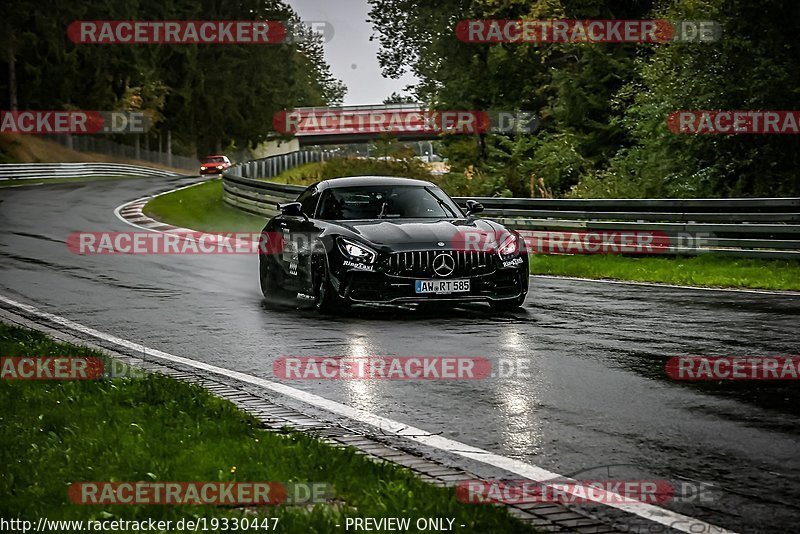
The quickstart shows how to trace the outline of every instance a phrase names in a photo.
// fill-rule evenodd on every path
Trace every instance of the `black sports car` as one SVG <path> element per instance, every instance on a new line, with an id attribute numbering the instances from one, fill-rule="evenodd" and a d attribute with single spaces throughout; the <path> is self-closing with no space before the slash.
<path id="1" fill-rule="evenodd" d="M 528 290 L 528 260 L 523 241 L 517 233 L 495 222 L 471 216 L 484 208 L 477 201 L 468 201 L 466 213 L 435 184 L 425 181 L 395 177 L 363 176 L 331 179 L 309 186 L 294 202 L 278 205 L 280 214 L 269 221 L 261 234 L 260 279 L 263 294 L 267 299 L 304 297 L 313 300 L 320 311 L 334 311 L 355 303 L 404 303 L 484 301 L 500 311 L 522 306 Z"/>

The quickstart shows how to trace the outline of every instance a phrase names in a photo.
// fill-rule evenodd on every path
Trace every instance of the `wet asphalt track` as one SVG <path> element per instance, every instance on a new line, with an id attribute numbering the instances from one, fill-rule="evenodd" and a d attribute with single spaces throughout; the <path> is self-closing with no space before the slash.
<path id="1" fill-rule="evenodd" d="M 77 256 L 68 251 L 64 240 L 73 231 L 132 231 L 113 215 L 113 209 L 128 200 L 183 185 L 187 180 L 144 179 L 0 189 L 0 290 L 3 294 L 98 329 L 164 351 L 273 380 L 272 360 L 284 355 L 449 355 L 526 360 L 533 377 L 462 382 L 428 381 L 291 381 L 292 386 L 579 479 L 626 478 L 703 481 L 714 486 L 711 501 L 665 505 L 675 510 L 740 532 L 790 532 L 800 517 L 800 384 L 685 384 L 668 381 L 663 370 L 667 357 L 693 354 L 726 355 L 800 354 L 800 297 L 647 287 L 535 278 L 523 312 L 491 317 L 487 307 L 477 305 L 447 313 L 384 308 L 357 311 L 349 317 L 325 318 L 303 309 L 272 309 L 263 305 L 257 282 L 256 256 Z"/>

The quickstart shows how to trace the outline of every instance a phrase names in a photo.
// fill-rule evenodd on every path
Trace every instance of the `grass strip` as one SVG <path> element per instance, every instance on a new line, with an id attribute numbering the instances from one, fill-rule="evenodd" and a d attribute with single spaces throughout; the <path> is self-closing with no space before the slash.
<path id="1" fill-rule="evenodd" d="M 373 462 L 349 449 L 334 448 L 308 435 L 292 431 L 274 432 L 262 429 L 257 420 L 199 387 L 155 373 L 138 378 L 118 378 L 94 381 L 22 381 L 0 380 L 0 428 L 0 460 L 4 468 L 0 477 L 0 517 L 37 521 L 40 516 L 55 520 L 151 519 L 176 521 L 182 518 L 278 518 L 277 532 L 295 533 L 343 531 L 346 518 L 412 517 L 455 518 L 454 529 L 463 532 L 533 532 L 501 508 L 458 503 L 453 490 L 426 484 L 406 469 L 391 464 Z M 333 491 L 322 503 L 296 505 L 225 507 L 189 505 L 74 505 L 68 499 L 67 488 L 73 481 L 235 481 L 297 483 L 315 482 L 327 484 Z M 0 356 L 98 356 L 97 351 L 55 342 L 43 334 L 0 323 Z"/>
<path id="2" fill-rule="evenodd" d="M 709 254 L 692 257 L 637 257 L 614 255 L 531 255 L 530 260 L 530 270 L 532 274 L 552 275 L 598 279 L 607 279 L 706 287 L 763 289 L 770 290 L 800 290 L 800 261 L 739 258 Z"/>
<path id="3" fill-rule="evenodd" d="M 159 196 L 146 203 L 143 211 L 145 215 L 172 225 L 210 233 L 241 232 L 260 232 L 266 224 L 266 218 L 251 214 L 228 205 L 222 200 L 222 180 L 215 179 L 203 183 Z"/>

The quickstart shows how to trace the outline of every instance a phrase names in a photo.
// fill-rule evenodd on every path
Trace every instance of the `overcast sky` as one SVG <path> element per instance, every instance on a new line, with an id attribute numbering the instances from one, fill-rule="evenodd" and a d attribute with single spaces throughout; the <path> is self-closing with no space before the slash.
<path id="1" fill-rule="evenodd" d="M 414 77 L 407 76 L 399 80 L 382 78 L 377 58 L 379 47 L 377 41 L 370 42 L 369 38 L 372 33 L 372 26 L 367 22 L 369 7 L 366 0 L 287 0 L 288 4 L 295 10 L 304 21 L 324 21 L 330 23 L 334 30 L 334 38 L 325 44 L 325 56 L 334 76 L 344 82 L 348 89 L 343 103 L 350 105 L 379 104 L 393 92 L 400 92 L 408 85 L 414 82 Z"/>

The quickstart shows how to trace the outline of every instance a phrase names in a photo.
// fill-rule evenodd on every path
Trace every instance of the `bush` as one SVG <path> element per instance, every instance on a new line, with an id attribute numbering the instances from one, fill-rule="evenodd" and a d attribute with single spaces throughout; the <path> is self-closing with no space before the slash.
<path id="1" fill-rule="evenodd" d="M 424 163 L 414 157 L 400 158 L 390 159 L 340 158 L 331 159 L 319 168 L 317 179 L 322 180 L 339 177 L 354 176 L 367 176 L 371 175 L 384 176 L 395 176 L 427 180 L 431 180 L 431 175 Z"/>
<path id="2" fill-rule="evenodd" d="M 292 168 L 269 180 L 277 182 L 299 185 L 308 185 L 323 180 L 334 178 L 352 176 L 393 176 L 413 178 L 424 180 L 431 180 L 432 176 L 424 163 L 414 157 L 384 159 L 371 159 L 352 157 L 341 157 L 318 163 L 310 163 Z"/>

